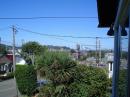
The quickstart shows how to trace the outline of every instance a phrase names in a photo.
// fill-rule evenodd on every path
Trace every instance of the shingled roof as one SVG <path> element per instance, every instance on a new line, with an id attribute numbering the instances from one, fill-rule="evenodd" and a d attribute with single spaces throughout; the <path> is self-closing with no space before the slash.
<path id="1" fill-rule="evenodd" d="M 9 55 L 4 55 L 0 57 L 0 64 L 8 63 L 12 63 L 13 61 L 13 56 Z"/>

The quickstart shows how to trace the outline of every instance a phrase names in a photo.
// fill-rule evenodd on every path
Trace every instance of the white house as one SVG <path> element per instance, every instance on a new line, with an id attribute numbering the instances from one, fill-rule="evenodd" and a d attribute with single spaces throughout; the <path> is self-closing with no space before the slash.
<path id="1" fill-rule="evenodd" d="M 26 62 L 20 55 L 16 55 L 16 64 L 19 65 L 25 65 L 26 63 Z"/>
<path id="2" fill-rule="evenodd" d="M 107 63 L 108 71 L 108 77 L 111 78 L 112 78 L 113 74 L 113 63 L 114 57 L 113 53 L 107 53 L 106 52 L 105 57 Z"/>

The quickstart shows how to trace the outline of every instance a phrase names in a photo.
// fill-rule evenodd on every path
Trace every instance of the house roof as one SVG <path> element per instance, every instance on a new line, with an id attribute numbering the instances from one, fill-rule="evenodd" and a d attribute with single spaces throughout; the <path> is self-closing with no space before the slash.
<path id="1" fill-rule="evenodd" d="M 0 64 L 7 63 L 11 63 L 11 59 L 10 61 L 6 56 L 4 56 L 0 58 Z"/>
<path id="2" fill-rule="evenodd" d="M 3 55 L 5 56 L 1 56 L 0 59 L 0 64 L 7 63 L 12 63 L 13 61 L 13 56 L 11 55 Z"/>
<path id="3" fill-rule="evenodd" d="M 113 25 L 116 17 L 116 16 L 118 8 L 118 4 L 119 0 L 97 0 L 98 17 L 99 23 L 98 27 L 110 27 L 112 23 Z"/>
<path id="4" fill-rule="evenodd" d="M 13 55 L 6 55 L 6 56 L 9 60 L 13 62 Z"/>

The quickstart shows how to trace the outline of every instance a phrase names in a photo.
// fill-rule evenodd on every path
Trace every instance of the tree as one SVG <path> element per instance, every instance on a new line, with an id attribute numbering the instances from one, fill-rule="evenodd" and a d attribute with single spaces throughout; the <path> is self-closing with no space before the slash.
<path id="1" fill-rule="evenodd" d="M 7 53 L 6 46 L 1 44 L 0 45 L 0 54 L 2 54 L 2 55 Z"/>
<path id="2" fill-rule="evenodd" d="M 43 88 L 41 94 L 42 96 L 49 97 L 69 97 L 68 95 L 70 94 L 68 90 L 68 88 L 69 84 L 73 83 L 75 76 L 73 76 L 77 73 L 75 71 L 76 63 L 70 59 L 68 54 L 63 52 L 46 52 L 46 54 L 40 56 L 36 62 L 38 66 L 39 69 L 44 77 L 45 78 L 50 81 L 50 83 L 44 87 Z"/>
<path id="3" fill-rule="evenodd" d="M 39 54 L 46 49 L 45 48 L 45 47 L 36 42 L 28 42 L 22 45 L 22 52 L 29 54 L 35 54 L 35 55 Z"/>
<path id="4" fill-rule="evenodd" d="M 22 45 L 22 51 L 21 55 L 23 56 L 26 61 L 27 64 L 30 65 L 31 65 L 33 60 L 35 60 L 34 57 L 35 56 L 39 55 L 43 52 L 45 52 L 46 48 L 47 47 L 43 46 L 36 42 L 28 42 Z"/>
<path id="5" fill-rule="evenodd" d="M 74 60 L 73 62 L 66 53 L 56 52 L 46 52 L 48 53 L 40 56 L 39 57 L 36 63 L 37 63 L 39 70 L 41 71 L 41 75 L 42 75 L 50 82 L 42 88 L 40 92 L 40 96 L 43 97 L 107 97 L 107 92 L 108 82 L 107 75 L 104 69 L 97 68 L 84 66 L 85 65 L 78 65 Z"/>

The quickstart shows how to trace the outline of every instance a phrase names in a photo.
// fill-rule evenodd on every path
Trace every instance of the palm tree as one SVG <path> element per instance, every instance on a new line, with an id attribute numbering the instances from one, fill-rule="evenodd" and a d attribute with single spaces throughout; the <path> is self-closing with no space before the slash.
<path id="1" fill-rule="evenodd" d="M 69 57 L 67 53 L 61 52 L 63 53 L 59 52 L 47 52 L 47 53 L 38 57 L 36 63 L 38 68 L 41 72 L 41 75 L 45 77 L 49 82 L 49 85 L 48 85 L 41 90 L 43 90 L 42 93 L 45 94 L 47 94 L 43 96 L 49 97 L 53 97 L 52 96 L 57 97 L 69 97 L 68 85 L 74 81 L 75 73 L 76 62 L 72 61 L 70 57 Z M 48 96 L 47 95 L 50 95 L 51 93 L 51 96 Z"/>

